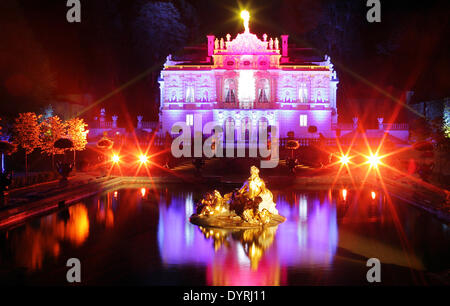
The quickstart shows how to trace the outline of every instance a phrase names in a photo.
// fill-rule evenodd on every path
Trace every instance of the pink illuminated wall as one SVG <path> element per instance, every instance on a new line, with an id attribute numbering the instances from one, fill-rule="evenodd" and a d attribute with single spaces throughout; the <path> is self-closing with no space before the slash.
<path id="1" fill-rule="evenodd" d="M 288 35 L 284 35 L 280 38 L 264 35 L 260 37 L 248 31 L 236 35 L 234 39 L 229 34 L 224 38 L 217 38 L 213 35 L 208 35 L 208 54 L 205 54 L 206 62 L 199 63 L 168 60 L 160 77 L 161 101 L 161 119 L 164 133 L 176 122 L 184 122 L 187 114 L 200 111 L 205 118 L 217 121 L 212 112 L 217 109 L 238 110 L 242 113 L 241 118 L 250 117 L 256 112 L 258 118 L 266 116 L 261 112 L 269 110 L 276 111 L 278 115 L 272 124 L 277 125 L 281 131 L 280 136 L 285 138 L 287 131 L 294 131 L 296 137 L 313 137 L 299 123 L 299 115 L 308 115 L 308 126 L 315 125 L 324 136 L 334 137 L 334 133 L 331 129 L 332 122 L 337 122 L 336 95 L 338 79 L 328 56 L 323 62 L 299 64 L 289 64 L 293 58 L 288 57 Z M 240 118 L 232 118 L 236 121 Z"/>

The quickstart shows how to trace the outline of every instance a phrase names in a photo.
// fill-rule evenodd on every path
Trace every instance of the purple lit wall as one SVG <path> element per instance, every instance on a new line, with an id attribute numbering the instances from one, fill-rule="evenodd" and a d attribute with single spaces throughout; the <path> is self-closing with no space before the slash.
<path id="1" fill-rule="evenodd" d="M 220 39 L 208 34 L 208 54 L 204 54 L 207 62 L 197 63 L 186 61 L 174 61 L 169 56 L 160 77 L 161 109 L 162 133 L 169 132 L 175 122 L 187 122 L 187 117 L 194 113 L 202 114 L 203 125 L 210 121 L 222 126 L 227 118 L 216 116 L 217 112 L 229 112 L 234 121 L 239 123 L 249 119 L 255 121 L 263 118 L 280 129 L 280 137 L 286 137 L 287 132 L 294 131 L 296 137 L 310 138 L 318 136 L 308 133 L 308 127 L 314 125 L 325 137 L 335 137 L 334 132 L 331 128 L 332 124 L 337 122 L 336 95 L 338 80 L 332 64 L 328 56 L 321 62 L 294 64 L 288 54 L 288 35 L 283 35 L 281 40 L 277 38 L 270 38 L 265 34 L 261 38 L 248 31 L 237 35 L 233 40 L 230 35 Z M 300 115 L 307 115 L 306 125 L 300 123 Z M 271 118 L 268 113 L 277 115 Z"/>

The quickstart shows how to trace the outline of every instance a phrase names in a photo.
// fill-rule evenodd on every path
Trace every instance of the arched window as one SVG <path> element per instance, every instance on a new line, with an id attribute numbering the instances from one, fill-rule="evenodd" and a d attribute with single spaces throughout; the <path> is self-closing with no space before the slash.
<path id="1" fill-rule="evenodd" d="M 187 85 L 186 90 L 186 102 L 193 102 L 195 101 L 194 90 L 194 86 L 192 85 Z"/>
<path id="2" fill-rule="evenodd" d="M 168 100 L 171 102 L 177 102 L 177 100 L 176 91 L 172 91 L 172 95 L 170 99 Z"/>
<path id="3" fill-rule="evenodd" d="M 303 83 L 299 85 L 298 94 L 299 102 L 302 103 L 307 103 L 308 101 L 308 92 L 306 84 Z"/>
<path id="4" fill-rule="evenodd" d="M 263 117 L 261 117 L 258 122 L 258 140 L 261 139 L 266 139 L 268 138 L 268 134 L 269 122 L 267 118 Z"/>
<path id="5" fill-rule="evenodd" d="M 235 130 L 236 132 L 235 125 L 235 121 L 232 117 L 228 117 L 224 122 L 224 134 L 225 140 L 228 139 L 235 141 L 236 139 Z"/>
<path id="6" fill-rule="evenodd" d="M 241 126 L 241 135 L 238 135 L 242 138 L 240 139 L 244 141 L 247 143 L 251 141 L 252 129 L 252 123 L 249 117 L 246 117 L 242 119 Z"/>
<path id="7" fill-rule="evenodd" d="M 269 102 L 270 92 L 270 84 L 268 79 L 260 79 L 258 83 L 258 102 L 260 103 Z"/>
<path id="8" fill-rule="evenodd" d="M 286 90 L 284 94 L 284 102 L 291 102 L 291 98 L 290 95 L 289 90 Z"/>
<path id="9" fill-rule="evenodd" d="M 232 103 L 236 102 L 236 94 L 235 90 L 236 88 L 234 79 L 226 79 L 224 82 L 224 93 L 223 91 L 224 97 L 224 101 L 227 103 Z"/>
<path id="10" fill-rule="evenodd" d="M 209 95 L 207 90 L 205 90 L 203 94 L 203 96 L 202 101 L 205 102 L 209 102 Z"/>

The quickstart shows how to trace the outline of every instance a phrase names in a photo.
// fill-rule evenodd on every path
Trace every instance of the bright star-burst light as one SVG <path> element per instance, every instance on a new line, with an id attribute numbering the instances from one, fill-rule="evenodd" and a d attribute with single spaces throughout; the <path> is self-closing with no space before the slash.
<path id="1" fill-rule="evenodd" d="M 367 161 L 372 168 L 377 168 L 378 166 L 381 162 L 381 158 L 378 154 L 374 153 L 372 153 L 368 156 L 367 157 Z"/>
<path id="2" fill-rule="evenodd" d="M 120 158 L 119 155 L 115 154 L 114 153 L 111 159 L 113 163 L 118 163 L 120 162 Z"/>
<path id="3" fill-rule="evenodd" d="M 340 160 L 341 164 L 346 165 L 349 163 L 350 159 L 348 155 L 342 155 L 340 158 Z"/>
<path id="4" fill-rule="evenodd" d="M 249 31 L 249 24 L 250 14 L 247 10 L 243 10 L 240 15 L 243 20 L 244 20 L 244 24 L 245 32 L 248 33 Z"/>
<path id="5" fill-rule="evenodd" d="M 149 160 L 148 156 L 144 155 L 146 154 L 141 154 L 139 157 L 139 162 L 143 164 L 146 164 Z"/>

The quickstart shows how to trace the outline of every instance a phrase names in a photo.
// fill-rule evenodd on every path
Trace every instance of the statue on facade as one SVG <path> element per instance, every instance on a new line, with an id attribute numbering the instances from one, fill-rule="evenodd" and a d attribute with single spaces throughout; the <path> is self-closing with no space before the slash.
<path id="1" fill-rule="evenodd" d="M 216 38 L 214 44 L 214 49 L 219 49 L 219 42 L 218 38 Z"/>

